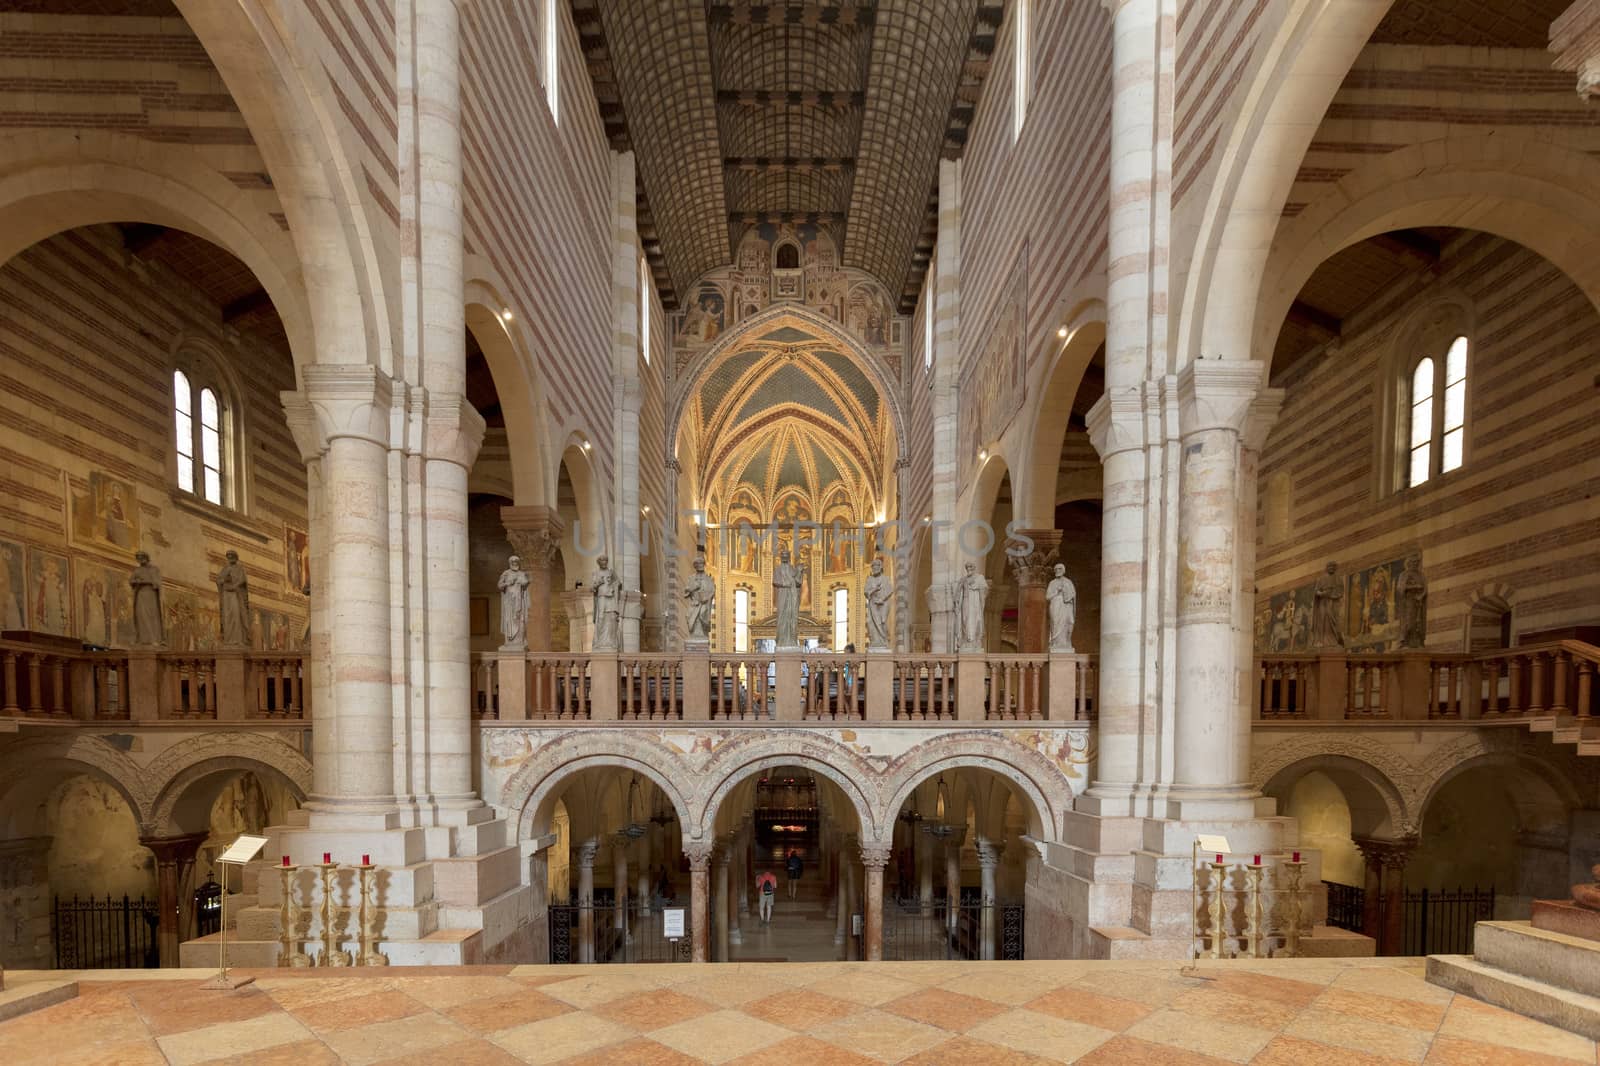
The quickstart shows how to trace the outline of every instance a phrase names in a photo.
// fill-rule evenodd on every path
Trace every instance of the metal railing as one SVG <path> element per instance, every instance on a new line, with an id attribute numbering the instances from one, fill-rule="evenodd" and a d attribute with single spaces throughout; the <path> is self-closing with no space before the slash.
<path id="1" fill-rule="evenodd" d="M 1396 955 L 1418 957 L 1434 954 L 1473 954 L 1476 922 L 1494 919 L 1496 888 L 1462 887 L 1454 889 L 1403 889 L 1400 895 L 1403 912 L 1400 944 Z M 1385 927 L 1391 897 L 1379 896 L 1375 913 L 1376 929 L 1366 929 L 1366 891 L 1362 887 L 1324 881 L 1328 891 L 1328 926 L 1375 935 Z"/>
<path id="2" fill-rule="evenodd" d="M 51 927 L 56 969 L 152 968 L 160 966 L 157 930 L 159 919 L 157 903 L 142 897 L 134 898 L 124 895 L 119 899 L 109 896 L 102 899 L 80 899 L 75 896 L 69 901 L 56 897 L 52 906 Z"/>
<path id="3" fill-rule="evenodd" d="M 663 907 L 626 902 L 621 906 L 597 901 L 591 904 L 552 905 L 548 909 L 549 949 L 548 962 L 552 964 L 682 962 L 690 961 L 692 950 L 692 930 L 686 913 L 682 937 L 669 940 L 665 934 Z"/>

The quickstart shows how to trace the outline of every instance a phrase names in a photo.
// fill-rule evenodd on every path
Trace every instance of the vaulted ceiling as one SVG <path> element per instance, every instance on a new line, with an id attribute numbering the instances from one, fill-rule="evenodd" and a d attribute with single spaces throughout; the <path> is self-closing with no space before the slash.
<path id="1" fill-rule="evenodd" d="M 1570 4 L 1572 0 L 1395 0 L 1371 38 L 1372 42 L 1431 46 L 1456 45 L 1464 46 L 1543 49 L 1547 46 L 1549 26 Z"/>
<path id="2" fill-rule="evenodd" d="M 636 0 L 570 0 L 612 146 L 637 153 L 640 234 L 667 307 L 704 272 L 729 262 L 745 228 L 764 221 L 814 222 L 831 230 L 842 251 L 842 265 L 866 270 L 899 297 L 902 309 L 913 305 L 929 260 L 936 226 L 937 161 L 960 156 L 1005 9 L 1001 0 Z"/>

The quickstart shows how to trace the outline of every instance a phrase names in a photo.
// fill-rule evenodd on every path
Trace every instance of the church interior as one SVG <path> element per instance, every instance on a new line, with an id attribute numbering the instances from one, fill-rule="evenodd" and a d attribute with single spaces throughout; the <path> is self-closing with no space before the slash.
<path id="1" fill-rule="evenodd" d="M 1595 1063 L 1600 965 L 1600 0 L 12 0 L 0 5 L 0 1054 L 6 1061 L 622 1062 Z"/>

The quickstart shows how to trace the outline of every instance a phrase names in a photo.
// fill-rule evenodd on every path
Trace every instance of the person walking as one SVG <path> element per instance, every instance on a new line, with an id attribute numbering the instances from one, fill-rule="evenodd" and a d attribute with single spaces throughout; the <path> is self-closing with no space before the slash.
<path id="1" fill-rule="evenodd" d="M 771 871 L 767 870 L 759 874 L 756 879 L 756 886 L 759 902 L 759 913 L 760 921 L 764 924 L 770 924 L 775 899 L 777 879 Z"/>
<path id="2" fill-rule="evenodd" d="M 787 886 L 788 898 L 795 899 L 797 894 L 797 885 L 803 871 L 803 861 L 796 850 L 792 849 L 788 852 L 786 860 Z"/>

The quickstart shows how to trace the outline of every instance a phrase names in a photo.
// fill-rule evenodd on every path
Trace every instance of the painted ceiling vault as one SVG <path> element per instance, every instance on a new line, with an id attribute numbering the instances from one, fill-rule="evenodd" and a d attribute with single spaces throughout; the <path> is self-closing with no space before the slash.
<path id="1" fill-rule="evenodd" d="M 574 17 L 613 148 L 637 153 L 640 235 L 669 311 L 697 277 L 729 262 L 746 228 L 765 222 L 812 223 L 830 230 L 841 250 L 841 265 L 871 273 L 905 308 L 913 305 L 931 254 L 937 218 L 936 183 L 939 158 L 960 156 L 1006 7 L 993 0 L 571 0 Z"/>

